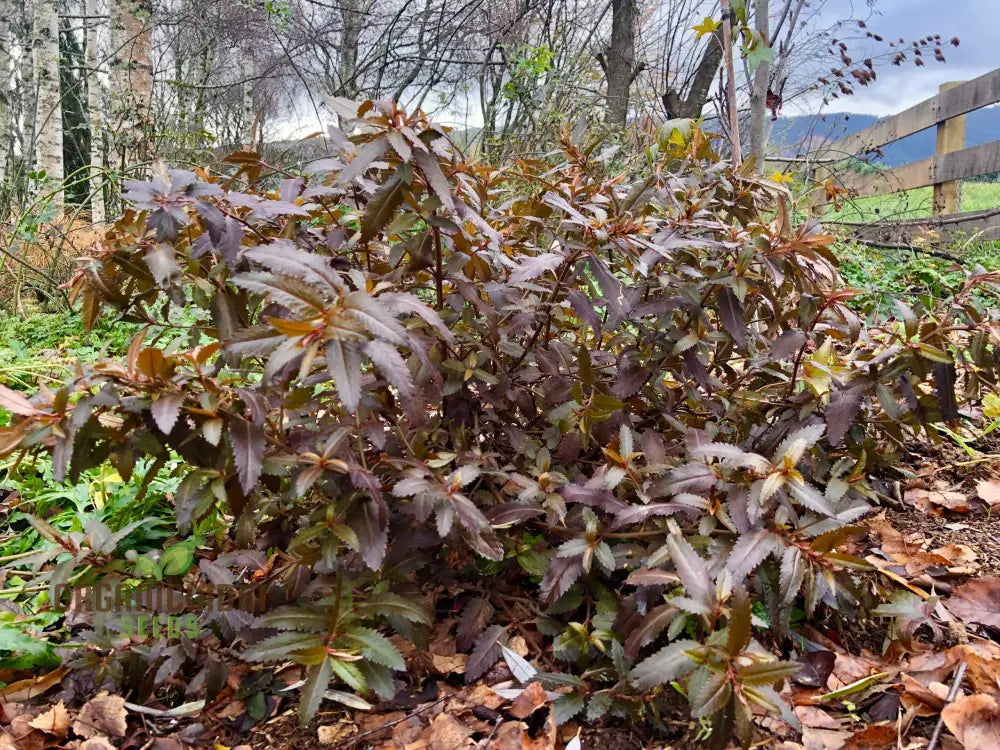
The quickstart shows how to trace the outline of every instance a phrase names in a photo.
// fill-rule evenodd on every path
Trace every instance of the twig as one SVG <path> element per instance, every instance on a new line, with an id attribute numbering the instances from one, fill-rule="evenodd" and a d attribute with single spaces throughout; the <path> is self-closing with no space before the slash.
<path id="1" fill-rule="evenodd" d="M 927 750 L 935 750 L 939 742 L 944 724 L 943 709 L 954 700 L 961 686 L 967 666 L 967 662 L 962 662 L 959 667 L 950 690 L 945 701 L 945 705 L 942 709 L 942 714 L 939 718 L 934 731 L 931 737 Z"/>
<path id="2" fill-rule="evenodd" d="M 481 743 L 480 747 L 487 748 L 495 735 L 499 727 L 502 722 L 503 716 L 498 716 L 494 723 L 493 728 L 488 737 Z"/>
<path id="3" fill-rule="evenodd" d="M 394 726 L 410 718 L 426 711 L 453 696 L 450 694 L 441 697 L 432 703 L 426 705 L 399 719 L 387 723 L 363 733 L 354 736 L 346 739 L 333 746 L 334 750 L 338 748 L 353 744 L 364 737 L 377 733 Z"/>

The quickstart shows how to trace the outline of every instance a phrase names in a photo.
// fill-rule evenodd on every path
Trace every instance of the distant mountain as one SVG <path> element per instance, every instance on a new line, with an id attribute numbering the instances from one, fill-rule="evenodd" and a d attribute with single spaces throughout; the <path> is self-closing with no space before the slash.
<path id="1" fill-rule="evenodd" d="M 818 116 L 781 117 L 772 125 L 771 142 L 784 155 L 803 153 L 808 150 L 807 144 L 820 145 L 825 141 L 835 141 L 861 130 L 873 124 L 879 119 L 871 115 L 838 113 Z M 936 136 L 935 128 L 930 128 L 883 147 L 884 156 L 877 160 L 889 166 L 897 166 L 934 155 Z M 968 113 L 966 121 L 966 147 L 973 146 L 1000 139 L 1000 107 L 988 107 Z"/>

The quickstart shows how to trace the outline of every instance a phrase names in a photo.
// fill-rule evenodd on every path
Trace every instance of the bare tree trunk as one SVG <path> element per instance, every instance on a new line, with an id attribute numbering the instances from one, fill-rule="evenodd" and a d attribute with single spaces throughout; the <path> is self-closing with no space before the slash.
<path id="1" fill-rule="evenodd" d="M 668 87 L 661 98 L 668 118 L 696 118 L 700 116 L 709 98 L 709 93 L 723 58 L 723 41 L 721 27 L 709 39 L 696 68 L 686 95 L 676 89 Z"/>
<path id="2" fill-rule="evenodd" d="M 38 83 L 37 112 L 36 167 L 45 172 L 46 180 L 55 185 L 64 181 L 62 104 L 60 86 L 59 18 L 57 0 L 38 0 L 36 6 L 36 43 L 34 49 L 34 61 L 35 77 Z M 51 202 L 59 215 L 64 204 L 64 196 L 61 191 L 54 194 Z"/>
<path id="3" fill-rule="evenodd" d="M 732 161 L 734 167 L 739 167 L 742 162 L 742 153 L 736 91 L 736 82 L 732 46 L 732 18 L 729 0 L 721 0 L 721 8 L 723 16 L 722 30 L 723 34 L 723 48 L 726 76 L 726 99 L 729 112 L 730 138 L 732 150 Z"/>
<path id="4" fill-rule="evenodd" d="M 360 37 L 365 20 L 363 0 L 342 0 L 340 8 L 342 16 L 343 29 L 341 33 L 341 44 L 339 60 L 340 95 L 350 99 L 356 99 L 360 90 L 357 67 Z"/>
<path id="5" fill-rule="evenodd" d="M 765 60 L 761 62 L 755 70 L 750 97 L 750 130 L 751 152 L 755 160 L 755 167 L 758 172 L 763 171 L 767 139 L 767 125 L 766 116 L 767 94 L 770 87 L 771 64 Z M 755 0 L 755 27 L 760 36 L 762 43 L 770 44 L 769 31 L 769 0 Z"/>
<path id="6" fill-rule="evenodd" d="M 627 120 L 629 109 L 629 91 L 635 70 L 635 31 L 637 12 L 634 0 L 612 0 L 612 19 L 611 42 L 607 51 L 606 68 L 607 90 L 608 122 L 619 127 L 624 126 Z"/>
<path id="7" fill-rule="evenodd" d="M 22 176 L 33 170 L 35 165 L 35 135 L 37 92 L 34 73 L 34 49 L 37 42 L 37 32 L 35 20 L 35 3 L 42 0 L 25 0 L 22 12 L 21 49 L 26 51 L 20 56 L 18 97 L 17 102 L 19 111 L 15 113 L 15 120 L 20 120 L 21 126 L 19 131 L 20 167 Z"/>
<path id="8" fill-rule="evenodd" d="M 104 134 L 101 104 L 101 85 L 97 69 L 100 61 L 98 46 L 99 15 L 97 0 L 85 0 L 86 47 L 88 119 L 90 128 L 90 162 L 92 170 L 90 174 L 91 200 L 91 221 L 96 224 L 103 224 L 106 219 L 106 210 L 103 186 L 104 152 Z"/>
<path id="9" fill-rule="evenodd" d="M 152 21 L 152 0 L 110 0 L 112 61 L 111 68 L 111 82 L 118 128 L 118 150 L 123 162 L 123 167 L 135 162 L 146 162 L 150 155 L 148 121 L 152 90 L 151 39 Z"/>
<path id="10" fill-rule="evenodd" d="M 241 124 L 243 145 L 253 151 L 254 134 L 253 130 L 255 117 L 254 98 L 253 65 L 252 58 L 247 52 L 245 56 L 244 73 L 245 79 L 242 86 L 242 107 Z"/>
<path id="11" fill-rule="evenodd" d="M 3 199 L 8 164 L 11 160 L 13 150 L 11 97 L 12 97 L 10 68 L 12 60 L 10 52 L 12 45 L 12 36 L 9 21 L 11 13 L 11 5 L 10 0 L 0 0 L 0 201 Z M 3 212 L 4 206 L 0 204 L 0 216 Z"/>

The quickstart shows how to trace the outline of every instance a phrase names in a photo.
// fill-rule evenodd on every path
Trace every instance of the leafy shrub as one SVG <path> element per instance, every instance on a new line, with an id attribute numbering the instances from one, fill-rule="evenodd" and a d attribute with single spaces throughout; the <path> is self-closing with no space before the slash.
<path id="1" fill-rule="evenodd" d="M 867 330 L 849 305 L 826 237 L 812 226 L 792 227 L 761 184 L 720 164 L 703 132 L 671 136 L 648 148 L 643 166 L 626 175 L 607 167 L 616 150 L 565 138 L 562 153 L 503 169 L 465 161 L 443 131 L 388 104 L 368 102 L 352 113 L 359 127 L 350 138 L 334 130 L 340 151 L 299 176 L 280 175 L 246 152 L 231 156 L 240 173 L 228 178 L 183 171 L 128 187 L 131 209 L 73 279 L 88 326 L 108 308 L 149 328 L 136 336 L 124 360 L 83 365 L 64 388 L 25 398 L 3 389 L 0 403 L 19 418 L 0 433 L 2 452 L 50 450 L 57 481 L 109 462 L 127 480 L 140 456 L 152 461 L 151 477 L 177 455 L 177 544 L 160 557 L 116 552 L 130 526 L 113 535 L 99 522 L 67 535 L 37 517 L 32 522 L 53 543 L 34 560 L 53 582 L 91 583 L 103 573 L 193 587 L 200 583 L 269 582 L 273 609 L 253 622 L 237 611 L 214 617 L 207 635 L 172 646 L 137 646 L 92 633 L 78 663 L 113 673 L 143 696 L 187 663 L 202 665 L 191 683 L 217 693 L 230 639 L 242 639 L 250 661 L 295 660 L 307 669 L 301 706 L 307 721 L 325 696 L 357 702 L 348 690 L 389 696 L 403 660 L 385 634 L 393 631 L 419 643 L 432 618 L 421 592 L 444 565 L 467 577 L 499 573 L 538 597 L 538 627 L 568 671 L 538 678 L 571 689 L 557 704 L 557 715 L 655 717 L 681 686 L 697 717 L 711 717 L 713 743 L 724 745 L 734 729 L 749 743 L 753 709 L 783 710 L 776 686 L 798 667 L 772 655 L 785 648 L 792 609 L 836 608 L 853 615 L 868 603 L 856 571 L 866 564 L 840 550 L 879 493 L 871 471 L 892 460 L 911 432 L 957 416 L 956 381 L 972 393 L 994 380 L 993 329 L 967 297 L 976 287 L 996 292 L 996 273 L 969 277 L 956 298 L 931 309 L 900 307 L 901 321 Z M 468 600 L 457 640 L 471 655 L 466 678 L 475 680 L 498 656 L 507 631 L 489 620 L 488 602 Z M 753 598 L 771 626 L 754 636 Z M 185 333 L 161 348 L 157 335 Z"/>

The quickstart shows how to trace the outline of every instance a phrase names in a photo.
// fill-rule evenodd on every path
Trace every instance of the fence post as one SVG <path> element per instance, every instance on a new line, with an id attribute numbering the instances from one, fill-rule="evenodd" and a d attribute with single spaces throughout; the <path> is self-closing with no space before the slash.
<path id="1" fill-rule="evenodd" d="M 963 149 L 965 145 L 966 117 L 964 114 L 937 124 L 935 157 L 951 152 Z M 932 212 L 934 216 L 956 213 L 961 211 L 961 180 L 941 183 L 935 183 L 933 189 L 933 203 Z M 963 83 L 962 81 L 942 83 L 939 88 L 940 94 Z"/>

